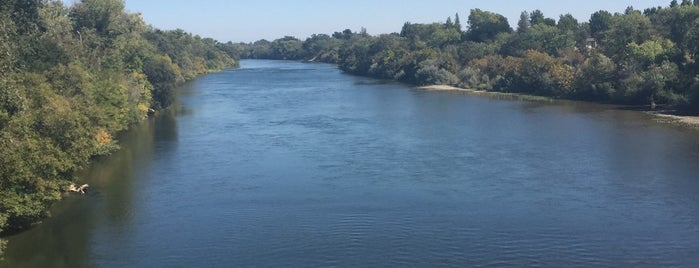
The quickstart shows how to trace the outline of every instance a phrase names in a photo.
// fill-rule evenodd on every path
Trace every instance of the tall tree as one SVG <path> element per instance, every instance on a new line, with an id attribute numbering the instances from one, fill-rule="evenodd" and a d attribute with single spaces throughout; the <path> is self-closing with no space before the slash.
<path id="1" fill-rule="evenodd" d="M 590 30 L 592 37 L 599 38 L 602 33 L 608 30 L 611 24 L 612 14 L 607 11 L 601 10 L 592 14 L 589 23 Z"/>
<path id="2" fill-rule="evenodd" d="M 575 32 L 579 26 L 579 24 L 578 20 L 574 18 L 571 14 L 567 13 L 569 14 L 561 15 L 559 20 L 557 26 L 562 32 Z"/>
<path id="3" fill-rule="evenodd" d="M 512 31 L 508 22 L 507 18 L 502 15 L 478 9 L 472 9 L 468 19 L 469 28 L 466 34 L 468 40 L 479 42 L 490 40 L 494 39 L 499 33 L 511 33 Z"/>
<path id="4" fill-rule="evenodd" d="M 538 9 L 530 13 L 530 22 L 531 26 L 537 25 L 539 24 L 543 24 L 551 26 L 555 26 L 556 25 L 556 21 L 550 18 L 546 18 L 543 13 L 542 11 Z"/>
<path id="5" fill-rule="evenodd" d="M 530 21 L 530 16 L 528 12 L 527 11 L 523 11 L 520 15 L 520 19 L 519 17 L 517 32 L 520 33 L 522 33 L 528 30 L 531 24 Z"/>
<path id="6" fill-rule="evenodd" d="M 454 26 L 458 31 L 462 31 L 462 26 L 459 15 L 457 12 L 455 15 Z"/>

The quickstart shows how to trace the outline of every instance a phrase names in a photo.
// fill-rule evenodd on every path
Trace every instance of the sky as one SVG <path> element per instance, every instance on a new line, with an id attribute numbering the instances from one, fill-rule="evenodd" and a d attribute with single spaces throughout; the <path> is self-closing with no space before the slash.
<path id="1" fill-rule="evenodd" d="M 272 40 L 286 36 L 293 36 L 303 40 L 313 34 L 331 34 L 348 28 L 358 32 L 363 27 L 371 34 L 399 32 L 405 22 L 418 23 L 442 22 L 458 13 L 465 28 L 470 10 L 476 8 L 501 14 L 508 18 L 511 25 L 515 26 L 522 11 L 541 10 L 545 16 L 557 19 L 560 15 L 569 13 L 581 21 L 588 21 L 592 13 L 599 10 L 606 10 L 612 12 L 623 12 L 629 5 L 640 10 L 651 7 L 669 5 L 670 0 L 559 0 L 555 1 L 527 0 L 491 0 L 485 1 L 463 0 L 424 0 L 420 1 L 400 0 L 254 0 L 125 0 L 127 12 L 140 13 L 147 23 L 157 28 L 165 30 L 180 29 L 205 37 L 210 37 L 222 42 L 251 42 L 261 39 Z M 68 5 L 78 0 L 63 0 Z"/>

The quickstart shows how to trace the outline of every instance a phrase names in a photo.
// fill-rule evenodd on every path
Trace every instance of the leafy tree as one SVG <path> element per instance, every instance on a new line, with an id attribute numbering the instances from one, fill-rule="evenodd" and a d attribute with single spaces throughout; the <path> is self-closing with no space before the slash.
<path id="1" fill-rule="evenodd" d="M 462 26 L 459 15 L 457 12 L 455 15 L 454 28 L 460 32 L 460 34 L 462 30 Z"/>
<path id="2" fill-rule="evenodd" d="M 601 42 L 602 47 L 607 54 L 617 61 L 621 60 L 627 57 L 627 48 L 629 43 L 642 43 L 651 38 L 652 34 L 652 27 L 650 19 L 644 16 L 639 12 L 634 12 L 622 15 L 618 14 L 612 17 L 610 27 L 604 34 L 604 37 Z"/>
<path id="3" fill-rule="evenodd" d="M 73 7 L 70 15 L 75 23 L 75 28 L 79 31 L 83 29 L 94 29 L 99 36 L 106 37 L 113 37 L 124 30 L 118 22 L 119 17 L 125 14 L 124 12 L 125 6 L 123 1 L 119 0 L 82 0 Z"/>
<path id="4" fill-rule="evenodd" d="M 600 53 L 593 53 L 590 57 L 586 59 L 582 65 L 578 68 L 575 74 L 574 89 L 573 95 L 577 98 L 586 100 L 605 101 L 603 102 L 611 101 L 615 93 L 614 82 L 616 78 L 616 65 L 611 59 Z"/>
<path id="5" fill-rule="evenodd" d="M 340 57 L 339 64 L 340 69 L 347 72 L 360 75 L 367 75 L 371 65 L 371 57 L 370 48 L 371 42 L 370 38 L 359 35 L 355 35 L 341 47 L 339 53 Z"/>
<path id="6" fill-rule="evenodd" d="M 645 41 L 641 44 L 629 43 L 628 48 L 630 59 L 635 61 L 640 64 L 646 66 L 655 63 L 660 63 L 675 58 L 678 51 L 674 43 L 666 39 L 660 38 L 658 39 Z"/>
<path id="7" fill-rule="evenodd" d="M 274 40 L 270 45 L 271 58 L 286 60 L 301 59 L 305 56 L 302 49 L 302 41 L 294 37 L 288 36 L 280 39 Z"/>
<path id="8" fill-rule="evenodd" d="M 308 61 L 317 61 L 331 63 L 337 63 L 339 55 L 339 49 L 342 44 L 341 40 L 333 38 L 328 35 L 324 34 L 314 34 L 303 43 L 303 49 L 305 54 L 309 57 Z"/>
<path id="9" fill-rule="evenodd" d="M 522 90 L 539 95 L 561 97 L 567 96 L 571 92 L 574 73 L 573 68 L 552 57 L 547 54 L 533 50 L 529 50 L 525 54 L 522 61 L 521 75 L 522 85 Z"/>
<path id="10" fill-rule="evenodd" d="M 678 74 L 678 66 L 668 61 L 665 61 L 659 65 L 654 64 L 647 71 L 642 74 L 644 81 L 642 89 L 649 102 L 652 109 L 656 109 L 656 104 L 658 100 L 665 102 L 674 101 L 679 97 L 670 90 L 672 84 L 677 80 Z"/>
<path id="11" fill-rule="evenodd" d="M 579 24 L 578 20 L 574 18 L 571 14 L 564 14 L 566 15 L 561 15 L 559 20 L 557 26 L 560 31 L 564 33 L 568 33 L 568 32 L 572 33 L 576 32 L 579 26 Z"/>
<path id="12" fill-rule="evenodd" d="M 472 9 L 468 19 L 469 28 L 466 33 L 466 39 L 473 41 L 480 42 L 492 40 L 499 34 L 504 33 L 511 33 L 512 31 L 506 17 L 502 16 L 502 15 L 478 9 Z"/>
<path id="13" fill-rule="evenodd" d="M 518 22 L 518 26 L 517 31 L 518 33 L 522 33 L 526 31 L 530 28 L 531 24 L 530 20 L 530 16 L 528 12 L 527 11 L 523 11 L 520 15 L 520 18 Z"/>
<path id="14" fill-rule="evenodd" d="M 154 89 L 153 91 L 154 107 L 159 108 L 170 106 L 174 97 L 174 88 L 177 84 L 179 75 L 181 76 L 169 56 L 156 55 L 146 60 L 144 67 L 144 72 L 149 82 L 153 85 Z"/>
<path id="15" fill-rule="evenodd" d="M 607 11 L 600 10 L 592 14 L 589 22 L 591 35 L 596 38 L 600 38 L 602 34 L 607 31 L 610 27 L 612 23 L 612 14 Z"/>
<path id="16" fill-rule="evenodd" d="M 555 26 L 556 24 L 555 20 L 548 18 L 545 17 L 542 11 L 537 9 L 530 14 L 530 23 L 532 26 L 540 24 L 543 24 L 551 26 Z"/>
<path id="17" fill-rule="evenodd" d="M 502 54 L 517 56 L 523 56 L 526 50 L 539 50 L 547 53 L 551 55 L 557 55 L 559 50 L 564 49 L 570 49 L 575 47 L 575 41 L 571 32 L 567 32 L 563 33 L 556 27 L 543 24 L 536 24 L 527 31 L 513 36 L 502 46 Z"/>

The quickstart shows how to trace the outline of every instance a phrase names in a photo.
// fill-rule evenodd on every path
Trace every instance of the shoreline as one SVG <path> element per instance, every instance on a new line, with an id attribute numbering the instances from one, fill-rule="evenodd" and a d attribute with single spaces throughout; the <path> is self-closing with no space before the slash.
<path id="1" fill-rule="evenodd" d="M 647 113 L 655 117 L 660 121 L 664 123 L 674 124 L 675 125 L 679 125 L 699 130 L 699 116 L 692 116 L 676 115 L 666 111 L 648 111 Z"/>
<path id="2" fill-rule="evenodd" d="M 500 92 L 480 90 L 461 88 L 453 86 L 445 85 L 430 85 L 426 86 L 413 87 L 417 90 L 428 91 L 457 92 L 474 95 L 483 96 L 487 96 L 497 98 L 508 99 L 512 100 L 533 101 L 541 101 L 550 102 L 562 99 L 557 99 L 550 97 L 539 96 L 520 93 L 516 93 Z"/>
<path id="3" fill-rule="evenodd" d="M 415 89 L 425 91 L 458 92 L 468 94 L 483 96 L 487 96 L 499 98 L 505 98 L 530 101 L 547 101 L 551 102 L 557 100 L 564 100 L 566 99 L 561 99 L 516 93 L 493 92 L 481 90 L 469 89 L 446 85 L 429 85 L 427 86 L 423 86 L 415 87 Z M 644 113 L 654 116 L 660 122 L 669 124 L 678 125 L 695 129 L 695 130 L 699 130 L 699 116 L 677 115 L 671 111 L 655 110 L 643 110 Z M 585 102 L 588 103 L 596 103 L 594 102 Z"/>

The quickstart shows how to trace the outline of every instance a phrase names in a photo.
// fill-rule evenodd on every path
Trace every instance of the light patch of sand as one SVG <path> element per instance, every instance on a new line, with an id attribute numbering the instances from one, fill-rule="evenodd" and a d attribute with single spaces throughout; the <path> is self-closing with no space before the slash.
<path id="1" fill-rule="evenodd" d="M 427 86 L 415 87 L 419 90 L 432 91 L 459 92 L 476 95 L 496 98 L 501 99 L 526 100 L 527 101 L 552 101 L 552 98 L 518 93 L 512 93 L 496 92 L 481 90 L 470 89 L 462 88 L 446 85 L 431 85 Z"/>
<path id="2" fill-rule="evenodd" d="M 476 90 L 471 89 L 467 89 L 446 85 L 430 85 L 428 86 L 417 87 L 417 89 L 421 90 L 434 91 L 453 91 L 472 92 Z"/>
<path id="3" fill-rule="evenodd" d="M 651 113 L 658 117 L 669 121 L 674 122 L 681 124 L 688 125 L 694 127 L 699 127 L 699 116 L 681 116 L 668 114 L 658 113 Z"/>

